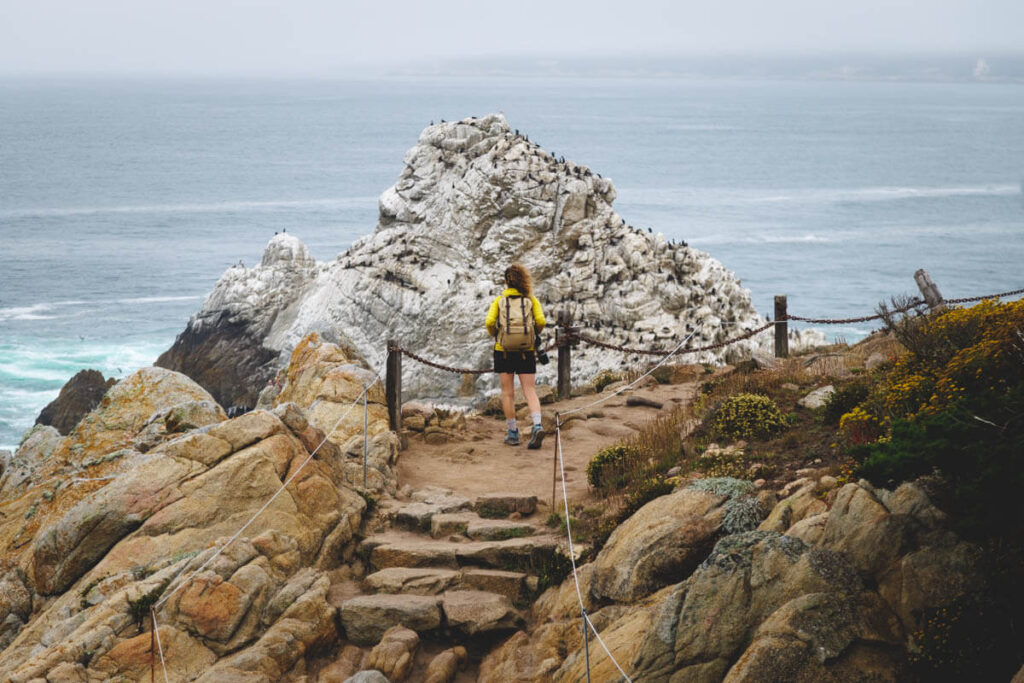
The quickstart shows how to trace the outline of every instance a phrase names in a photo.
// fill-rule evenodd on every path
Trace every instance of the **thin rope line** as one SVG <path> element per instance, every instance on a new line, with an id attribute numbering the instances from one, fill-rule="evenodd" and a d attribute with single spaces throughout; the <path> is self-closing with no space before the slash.
<path id="1" fill-rule="evenodd" d="M 582 594 L 578 579 L 574 548 L 572 537 L 564 465 L 564 459 L 560 431 L 561 422 L 560 415 L 556 415 L 556 441 L 558 450 L 565 515 L 565 520 L 569 546 L 569 555 L 572 567 L 572 574 L 579 603 L 585 619 L 589 624 L 589 619 L 586 614 L 586 609 L 582 599 Z M 631 679 L 622 669 L 600 637 L 598 635 L 598 640 L 604 650 L 628 683 L 632 683 Z M 596 632 L 592 623 L 591 628 Z M 589 670 L 589 662 L 587 664 Z"/>
<path id="2" fill-rule="evenodd" d="M 372 382 L 364 387 L 361 393 L 342 415 L 320 443 L 271 497 L 236 533 L 209 558 L 193 572 L 172 591 L 161 598 L 153 607 L 158 608 L 191 581 L 198 573 L 202 571 L 243 533 L 276 499 L 298 475 L 308 462 L 312 460 L 315 455 L 341 423 L 369 390 L 377 382 Z"/>
<path id="3" fill-rule="evenodd" d="M 156 611 L 155 605 L 151 610 L 153 623 L 153 628 L 155 635 L 165 683 L 169 683 L 169 680 L 167 672 L 165 658 L 159 633 Z"/>
<path id="4" fill-rule="evenodd" d="M 604 642 L 596 628 L 590 619 L 589 613 L 585 613 L 584 617 L 591 630 L 594 634 L 599 643 L 608 655 L 611 660 L 625 680 L 632 683 L 630 678 L 618 663 L 616 659 L 612 656 L 608 647 Z"/>
<path id="5" fill-rule="evenodd" d="M 589 404 L 568 410 L 561 414 L 567 415 L 582 411 L 611 399 L 612 398 L 631 388 L 636 384 L 651 374 L 676 354 L 684 344 L 685 344 L 696 334 L 697 330 L 694 330 L 691 334 L 681 341 L 673 350 L 668 353 L 655 365 L 642 375 L 632 382 L 620 388 L 614 392 L 595 401 Z"/>

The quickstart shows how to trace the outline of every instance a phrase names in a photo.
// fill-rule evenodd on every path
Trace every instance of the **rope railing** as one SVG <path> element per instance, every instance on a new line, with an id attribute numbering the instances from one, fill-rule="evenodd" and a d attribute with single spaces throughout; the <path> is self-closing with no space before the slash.
<path id="1" fill-rule="evenodd" d="M 812 318 L 785 313 L 759 327 L 747 331 L 743 334 L 697 348 L 687 350 L 687 352 L 700 352 L 716 350 L 750 338 L 778 324 L 790 321 L 812 324 L 837 325 L 860 323 L 883 319 L 883 314 L 877 314 L 846 318 Z M 600 340 L 574 327 L 555 341 L 543 348 L 547 351 L 572 346 L 581 341 L 592 346 L 634 355 L 665 356 L 673 352 L 662 349 L 631 347 Z M 467 368 L 446 365 L 429 359 L 397 344 L 393 348 L 389 346 L 389 351 L 396 351 L 420 363 L 436 369 L 455 374 L 483 375 L 493 372 L 493 368 Z M 987 295 L 942 300 L 947 304 L 960 304 L 1024 294 L 1024 288 L 1015 290 Z M 923 298 L 915 297 L 905 305 L 892 310 L 888 314 L 901 314 L 928 304 Z"/>

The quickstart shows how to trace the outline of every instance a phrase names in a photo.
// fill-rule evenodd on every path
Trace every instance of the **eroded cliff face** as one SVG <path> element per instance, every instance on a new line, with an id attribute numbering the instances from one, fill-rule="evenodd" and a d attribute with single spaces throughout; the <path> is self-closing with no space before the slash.
<path id="1" fill-rule="evenodd" d="M 297 668 L 303 672 L 307 655 L 337 642 L 336 609 L 327 601 L 328 571 L 351 561 L 366 503 L 351 483 L 362 479 L 363 466 L 348 461 L 340 447 L 363 435 L 363 415 L 341 420 L 372 374 L 341 349 L 312 336 L 299 346 L 286 378 L 287 401 L 230 420 L 205 390 L 183 375 L 161 368 L 145 368 L 118 383 L 66 438 L 50 427 L 36 427 L 26 437 L 0 482 L 0 680 L 15 681 L 149 680 L 151 660 L 150 608 L 155 605 L 169 680 L 283 680 Z M 393 489 L 397 442 L 387 425 L 382 392 L 377 386 L 368 395 L 370 491 Z"/>
<path id="2" fill-rule="evenodd" d="M 735 277 L 709 255 L 630 226 L 611 207 L 616 194 L 612 182 L 584 166 L 558 159 L 512 130 L 501 114 L 429 126 L 405 157 L 405 167 L 396 184 L 381 195 L 378 227 L 331 263 L 315 264 L 299 241 L 291 235 L 274 236 L 259 267 L 229 269 L 172 348 L 157 363 L 192 376 L 225 405 L 255 406 L 255 397 L 302 337 L 312 331 L 355 348 L 373 367 L 382 367 L 388 338 L 449 366 L 488 368 L 492 344 L 482 325 L 488 304 L 502 290 L 501 276 L 507 264 L 521 261 L 533 272 L 536 292 L 552 324 L 559 310 L 567 310 L 598 339 L 628 345 L 670 348 L 693 332 L 691 345 L 700 346 L 730 337 L 764 323 Z M 404 369 L 403 388 L 408 396 L 455 396 L 461 378 L 409 362 Z M 574 380 L 582 382 L 604 367 L 618 368 L 636 358 L 584 345 L 574 355 Z M 687 356 L 690 362 L 714 361 L 751 352 L 757 342 L 749 341 L 718 351 Z M 488 375 L 477 380 L 477 390 L 491 387 L 496 380 Z M 539 370 L 542 382 L 555 372 L 550 366 Z"/>

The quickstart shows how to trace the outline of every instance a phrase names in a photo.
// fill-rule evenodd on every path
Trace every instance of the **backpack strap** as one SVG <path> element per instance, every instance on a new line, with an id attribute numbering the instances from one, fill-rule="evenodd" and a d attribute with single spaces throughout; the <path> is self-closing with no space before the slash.
<path id="1" fill-rule="evenodd" d="M 521 310 L 523 323 L 523 333 L 526 334 L 528 333 L 526 317 L 525 302 L 525 297 L 520 297 Z M 532 310 L 531 313 L 532 316 Z"/>

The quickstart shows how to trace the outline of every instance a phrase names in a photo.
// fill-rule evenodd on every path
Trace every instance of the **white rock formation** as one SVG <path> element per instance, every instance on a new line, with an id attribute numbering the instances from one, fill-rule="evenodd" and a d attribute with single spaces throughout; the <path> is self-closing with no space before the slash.
<path id="1" fill-rule="evenodd" d="M 274 236 L 259 267 L 229 269 L 168 354 L 173 355 L 185 337 L 201 353 L 204 339 L 228 323 L 242 330 L 268 354 L 264 370 L 271 368 L 271 352 L 282 364 L 296 343 L 311 330 L 349 343 L 382 372 L 388 338 L 397 339 L 406 348 L 447 365 L 474 368 L 490 367 L 492 342 L 482 326 L 487 307 L 501 289 L 504 266 L 518 260 L 532 270 L 537 295 L 553 328 L 558 310 L 565 309 L 595 338 L 628 346 L 668 349 L 692 333 L 688 346 L 702 346 L 734 336 L 764 323 L 734 276 L 708 254 L 631 227 L 611 208 L 616 193 L 611 181 L 575 163 L 558 160 L 511 129 L 501 114 L 429 126 L 405 157 L 405 167 L 396 184 L 381 195 L 378 227 L 331 263 L 317 265 L 292 235 Z M 459 389 L 460 377 L 404 360 L 403 387 L 406 396 L 451 396 Z M 604 367 L 619 368 L 640 358 L 583 344 L 573 354 L 573 381 L 582 382 Z M 713 362 L 750 353 L 758 344 L 751 340 L 717 351 L 683 356 L 685 362 Z M 480 390 L 496 385 L 496 378 L 486 374 L 476 382 Z M 555 363 L 540 369 L 540 382 L 553 379 Z M 232 397 L 211 390 L 225 406 L 235 402 Z M 190 375 L 187 362 L 166 363 Z M 268 375 L 255 377 L 257 394 Z"/>

